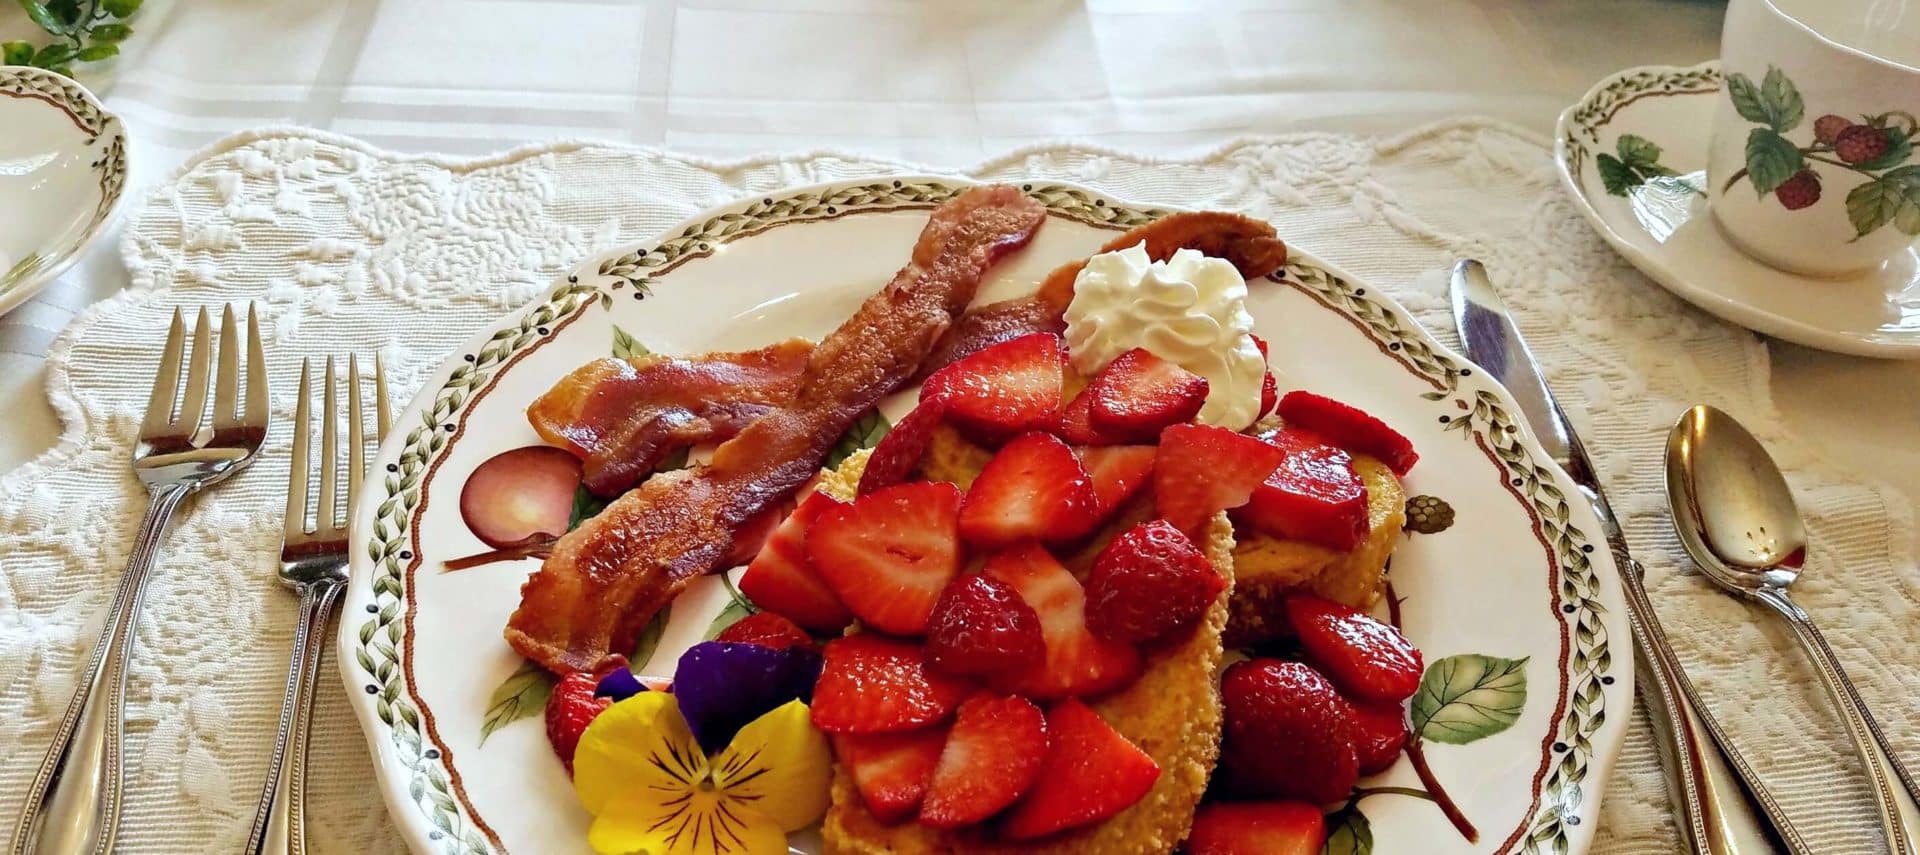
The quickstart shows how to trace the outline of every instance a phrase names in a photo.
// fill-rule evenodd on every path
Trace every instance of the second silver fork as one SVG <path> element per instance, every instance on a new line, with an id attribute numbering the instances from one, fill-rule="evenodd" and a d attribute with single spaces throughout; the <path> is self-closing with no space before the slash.
<path id="1" fill-rule="evenodd" d="M 337 433 L 339 418 L 334 359 L 325 362 L 318 502 L 313 507 L 313 529 L 308 529 L 310 422 L 310 362 L 303 362 L 296 409 L 279 580 L 301 598 L 275 749 L 246 849 L 250 853 L 300 853 L 305 851 L 304 814 L 305 766 L 315 682 L 332 609 L 347 581 L 348 531 L 337 498 L 340 458 Z M 365 424 L 357 357 L 349 357 L 346 404 L 348 423 L 345 511 L 350 517 L 364 472 Z M 383 437 L 389 428 L 385 373 L 376 356 L 374 385 L 377 437 Z"/>

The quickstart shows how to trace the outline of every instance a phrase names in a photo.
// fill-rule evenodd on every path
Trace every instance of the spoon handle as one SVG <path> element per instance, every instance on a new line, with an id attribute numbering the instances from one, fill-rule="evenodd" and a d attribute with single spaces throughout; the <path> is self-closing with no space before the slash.
<path id="1" fill-rule="evenodd" d="M 1675 802 L 1681 828 L 1694 855 L 1769 855 L 1781 852 L 1810 855 L 1811 851 L 1749 766 L 1741 758 L 1700 699 L 1669 644 L 1645 587 L 1641 565 L 1622 551 L 1616 554 L 1627 599 L 1629 621 L 1636 640 L 1636 662 L 1643 682 L 1639 694 L 1647 708 L 1668 777 L 1669 793 Z"/>
<path id="2" fill-rule="evenodd" d="M 1887 743 L 1885 735 L 1844 670 L 1837 657 L 1807 613 L 1782 590 L 1764 587 L 1753 596 L 1786 617 L 1823 680 L 1865 765 L 1869 781 L 1890 851 L 1896 855 L 1920 855 L 1920 788 Z"/>

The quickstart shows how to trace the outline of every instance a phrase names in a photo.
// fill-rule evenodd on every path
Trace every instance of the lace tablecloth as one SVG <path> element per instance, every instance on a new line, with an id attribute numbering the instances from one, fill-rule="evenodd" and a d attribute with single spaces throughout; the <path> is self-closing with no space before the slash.
<path id="1" fill-rule="evenodd" d="M 233 851 L 243 842 L 268 755 L 295 604 L 273 581 L 294 375 L 302 355 L 381 351 L 402 395 L 479 326 L 540 292 L 589 250 L 646 237 L 709 205 L 787 185 L 915 169 L 831 152 L 723 164 L 614 145 L 557 143 L 470 162 L 397 155 L 316 131 L 274 130 L 233 137 L 211 147 L 132 207 L 123 249 L 135 288 L 88 309 L 54 345 L 48 391 L 67 427 L 56 449 L 0 480 L 0 821 L 10 821 L 95 635 L 138 519 L 142 497 L 126 465 L 167 314 L 175 307 L 255 300 L 265 316 L 278 422 L 260 465 L 190 505 L 168 542 L 141 626 L 129 692 L 130 790 L 121 841 L 133 853 Z M 1814 448 L 1787 435 L 1768 397 L 1766 351 L 1753 336 L 1697 313 L 1640 277 L 1594 237 L 1557 186 L 1543 138 L 1505 125 L 1461 120 L 1386 139 L 1307 133 L 1232 143 L 1194 161 L 1162 161 L 1080 146 L 1017 150 L 967 171 L 984 179 L 1031 177 L 1075 180 L 1139 202 L 1239 210 L 1275 221 L 1285 238 L 1389 290 L 1436 330 L 1448 330 L 1444 268 L 1460 256 L 1486 261 L 1594 452 L 1681 655 L 1715 707 L 1821 853 L 1880 852 L 1855 758 L 1788 635 L 1685 571 L 1664 513 L 1658 460 L 1666 428 L 1687 404 L 1709 401 L 1746 420 L 1787 465 L 1812 524 L 1814 550 L 1804 596 L 1899 746 L 1920 746 L 1920 657 L 1911 643 L 1920 614 L 1920 579 L 1907 552 L 1912 511 L 1888 488 L 1839 475 Z M 338 682 L 326 680 L 319 695 L 308 822 L 319 852 L 400 851 L 372 782 L 369 759 Z M 1639 713 L 1607 793 L 1598 853 L 1671 852 L 1678 846 L 1645 717 Z"/>

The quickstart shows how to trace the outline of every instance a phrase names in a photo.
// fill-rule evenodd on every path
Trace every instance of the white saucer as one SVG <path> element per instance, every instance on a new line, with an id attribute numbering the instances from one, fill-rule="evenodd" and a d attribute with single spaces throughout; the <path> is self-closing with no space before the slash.
<path id="1" fill-rule="evenodd" d="M 64 76 L 36 68 L 0 66 L 0 151 L 0 315 L 22 303 L 76 261 L 89 244 L 103 232 L 117 210 L 125 183 L 127 142 L 122 122 L 81 86 Z"/>
<path id="2" fill-rule="evenodd" d="M 1642 272 L 1690 302 L 1729 321 L 1787 341 L 1834 352 L 1885 358 L 1920 359 L 1920 252 L 1911 247 L 1875 273 L 1848 280 L 1819 279 L 1781 271 L 1746 256 L 1727 240 L 1708 211 L 1705 197 L 1692 188 L 1704 187 L 1709 131 L 1722 79 L 1717 61 L 1691 67 L 1649 66 L 1627 69 L 1600 82 L 1558 118 L 1554 151 L 1563 181 L 1587 218 L 1611 245 Z M 1631 134 L 1658 146 L 1658 163 L 1677 175 L 1610 193 L 1599 168 L 1600 155 L 1621 158 L 1620 137 Z"/>

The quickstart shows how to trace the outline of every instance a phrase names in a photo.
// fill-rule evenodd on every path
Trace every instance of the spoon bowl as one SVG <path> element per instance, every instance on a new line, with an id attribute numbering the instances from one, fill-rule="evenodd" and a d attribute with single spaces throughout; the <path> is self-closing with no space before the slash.
<path id="1" fill-rule="evenodd" d="M 1670 432 L 1666 452 L 1667 487 L 1677 532 L 1690 557 L 1711 580 L 1738 593 L 1750 595 L 1764 589 L 1784 589 L 1800 576 L 1808 542 L 1805 527 L 1787 482 L 1763 445 L 1734 418 L 1711 406 L 1701 405 L 1689 409 Z"/>

